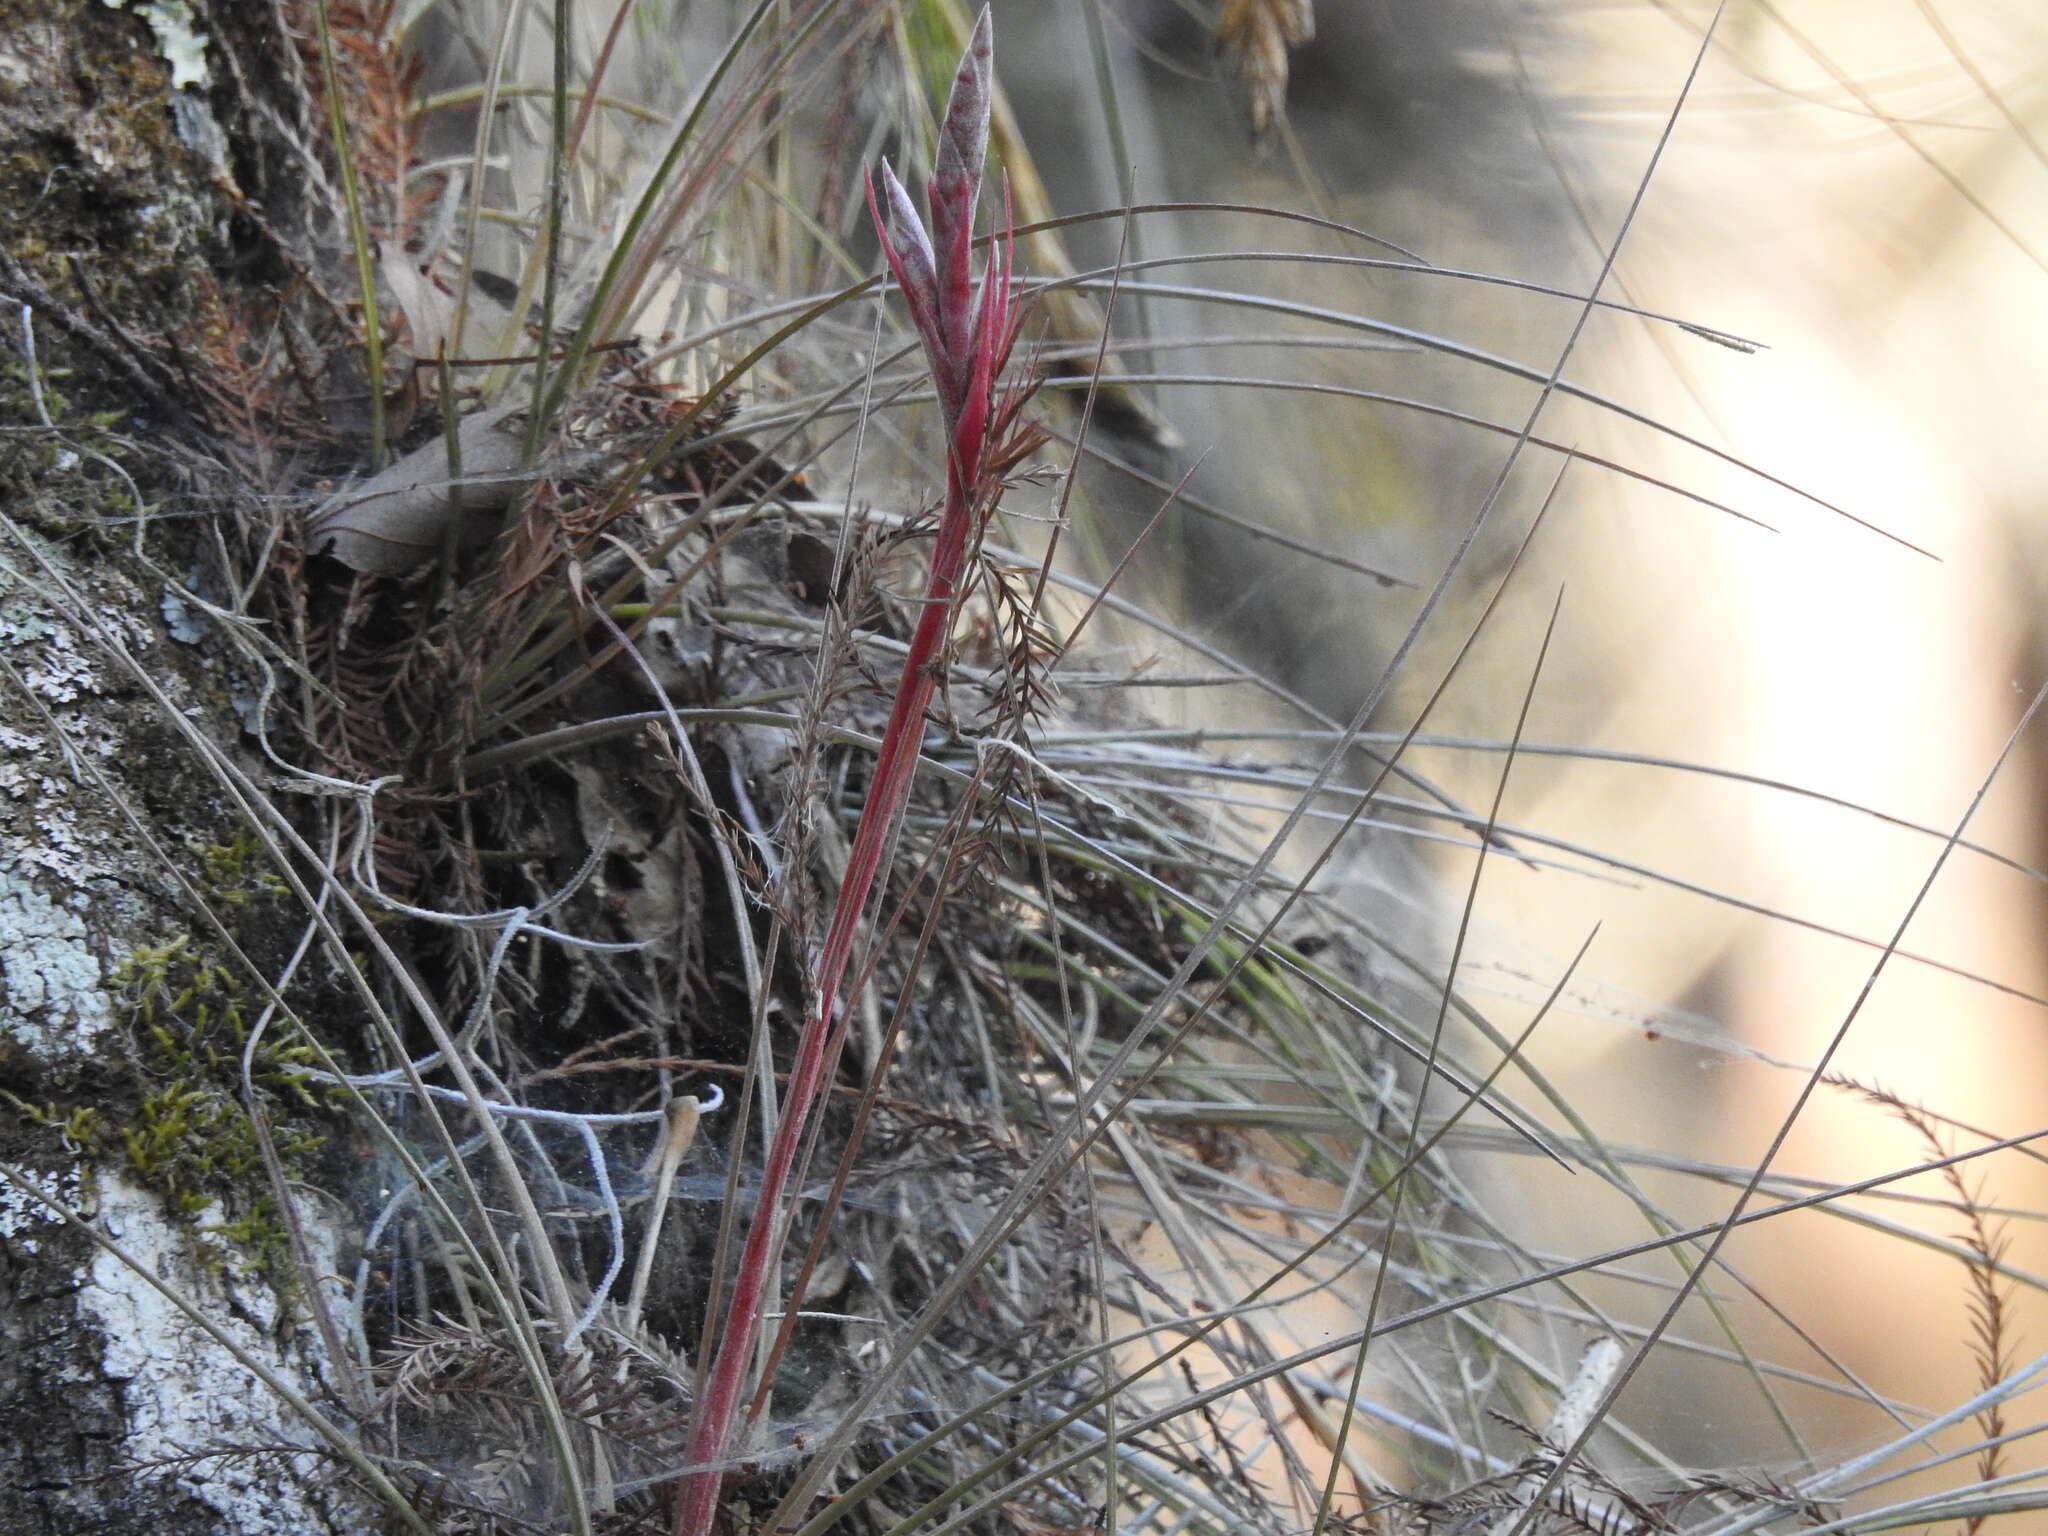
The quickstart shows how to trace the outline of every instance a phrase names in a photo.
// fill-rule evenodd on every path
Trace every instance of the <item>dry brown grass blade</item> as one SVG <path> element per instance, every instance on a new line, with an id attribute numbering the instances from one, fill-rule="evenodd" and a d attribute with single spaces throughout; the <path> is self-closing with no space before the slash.
<path id="1" fill-rule="evenodd" d="M 1254 134 L 1262 137 L 1284 118 L 1286 93 L 1290 72 L 1289 53 L 1307 42 L 1315 35 L 1312 0 L 1225 0 L 1214 27 L 1219 52 L 1245 85 Z"/>

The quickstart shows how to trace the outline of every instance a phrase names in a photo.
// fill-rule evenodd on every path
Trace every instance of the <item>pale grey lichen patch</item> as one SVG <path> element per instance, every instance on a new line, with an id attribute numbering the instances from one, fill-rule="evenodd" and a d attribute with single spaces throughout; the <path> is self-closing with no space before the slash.
<path id="1" fill-rule="evenodd" d="M 0 869 L 0 1042 L 39 1064 L 67 1063 L 99 1048 L 116 1022 L 102 958 L 110 930 L 133 927 L 139 902 L 131 893 L 133 860 L 113 816 L 101 804 L 89 767 L 119 779 L 129 705 L 111 687 L 102 661 L 76 627 L 61 616 L 48 571 L 54 568 L 131 648 L 146 648 L 155 638 L 123 613 L 136 587 L 109 567 L 78 561 L 61 543 L 16 525 L 0 554 L 0 653 L 8 668 L 0 689 Z"/>
<path id="2" fill-rule="evenodd" d="M 111 872 L 80 809 L 78 754 L 109 760 L 119 752 L 119 736 L 95 720 L 102 692 L 100 677 L 72 631 L 41 608 L 22 584 L 0 599 L 0 644 L 15 677 L 59 726 L 52 732 L 37 710 L 11 699 L 8 726 L 0 736 L 0 1036 L 43 1060 L 73 1060 L 97 1048 L 114 1023 L 99 955 L 90 940 L 88 887 Z"/>
<path id="3" fill-rule="evenodd" d="M 0 1240 L 21 1258 L 40 1252 L 39 1229 L 61 1223 L 63 1218 L 42 1202 L 9 1183 L 0 1183 Z M 54 1189 L 46 1179 L 44 1187 L 57 1197 L 76 1208 L 83 1181 L 80 1169 L 75 1165 L 63 1170 Z"/>
<path id="4" fill-rule="evenodd" d="M 232 177 L 227 137 L 214 117 L 204 97 L 195 92 L 179 91 L 174 93 L 171 103 L 174 126 L 179 140 L 221 177 Z"/>
<path id="5" fill-rule="evenodd" d="M 0 1033 L 40 1057 L 70 1056 L 92 1050 L 115 1022 L 100 963 L 89 942 L 87 926 L 78 913 L 53 901 L 19 872 L 0 868 Z"/>
<path id="6" fill-rule="evenodd" d="M 93 1259 L 78 1307 L 104 1341 L 103 1374 L 123 1390 L 128 1430 L 123 1454 L 131 1464 L 165 1463 L 177 1457 L 228 1449 L 315 1444 L 313 1433 L 212 1335 L 197 1325 L 129 1264 L 102 1249 Z M 184 1296 L 240 1347 L 309 1397 L 320 1391 L 301 1362 L 307 1357 L 306 1329 L 290 1329 L 280 1342 L 274 1305 L 252 1319 L 215 1263 L 203 1262 L 191 1227 L 170 1218 L 158 1197 L 111 1170 L 98 1178 L 98 1213 L 106 1230 L 132 1260 Z M 207 1458 L 182 1471 L 165 1466 L 161 1473 L 218 1514 L 218 1530 L 231 1536 L 265 1536 L 278 1531 L 317 1532 L 355 1528 L 343 1489 L 314 1490 L 303 1466 L 293 1473 L 276 1456 Z M 315 1223 L 308 1235 L 328 1249 L 332 1246 Z M 331 1250 L 319 1262 L 331 1268 Z"/>
<path id="7" fill-rule="evenodd" d="M 9 670 L 0 694 L 7 724 L 0 728 L 0 1034 L 41 1057 L 71 1059 L 96 1048 L 112 1022 L 101 963 L 110 929 L 130 927 L 138 913 L 138 875 L 131 831 L 101 785 L 124 783 L 134 699 L 124 695 L 90 642 L 44 598 L 41 575 L 0 560 L 0 650 Z M 135 655 L 147 654 L 158 645 L 156 634 L 133 615 L 138 593 L 131 581 L 105 568 L 81 568 L 61 547 L 28 535 L 38 553 L 79 589 L 78 603 L 93 603 L 97 619 Z"/>
<path id="8" fill-rule="evenodd" d="M 207 629 L 192 609 L 175 590 L 166 587 L 159 599 L 159 606 L 167 633 L 175 640 L 187 645 L 197 645 L 206 638 Z"/>
<path id="9" fill-rule="evenodd" d="M 16 801 L 24 799 L 33 791 L 37 777 L 32 771 L 27 758 L 41 747 L 41 739 L 33 734 L 0 724 L 0 794 Z"/>
<path id="10" fill-rule="evenodd" d="M 209 39 L 199 28 L 187 0 L 147 0 L 131 8 L 140 12 L 156 35 L 160 54 L 169 67 L 173 88 L 206 84 L 208 77 L 206 50 Z M 123 0 L 103 0 L 109 9 L 123 9 Z"/>
<path id="11" fill-rule="evenodd" d="M 101 691 L 95 671 L 73 632 L 27 602 L 17 598 L 0 603 L 0 646 L 7 649 L 27 687 L 51 706 L 74 704 L 83 696 Z"/>

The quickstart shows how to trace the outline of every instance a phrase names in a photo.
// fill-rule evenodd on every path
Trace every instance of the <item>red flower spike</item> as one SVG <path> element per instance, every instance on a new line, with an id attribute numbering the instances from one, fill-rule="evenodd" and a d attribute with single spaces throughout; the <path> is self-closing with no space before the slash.
<path id="1" fill-rule="evenodd" d="M 865 190 L 886 263 L 900 288 L 933 372 L 949 447 L 945 501 L 932 553 L 928 584 L 813 979 L 813 1000 L 801 1033 L 713 1361 L 700 1376 L 674 1530 L 677 1536 L 708 1536 L 714 1522 L 735 1420 L 783 1249 L 783 1202 L 805 1134 L 813 1121 L 824 1077 L 844 1035 L 836 1007 L 866 905 L 909 797 L 926 713 L 979 509 L 991 507 L 996 488 L 982 483 L 990 466 L 991 432 L 1009 424 L 1022 398 L 1008 394 L 998 411 L 992 394 L 1019 330 L 1011 273 L 1012 241 L 1005 191 L 1005 232 L 992 243 L 977 304 L 972 277 L 972 227 L 987 143 L 992 92 L 990 20 L 983 9 L 958 69 L 940 133 L 930 190 L 930 235 L 890 166 L 882 166 L 884 218 L 870 176 Z"/>

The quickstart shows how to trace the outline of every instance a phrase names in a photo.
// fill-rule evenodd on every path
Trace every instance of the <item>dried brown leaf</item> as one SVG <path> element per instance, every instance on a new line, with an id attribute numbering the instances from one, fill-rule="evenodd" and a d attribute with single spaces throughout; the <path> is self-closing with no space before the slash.
<path id="1" fill-rule="evenodd" d="M 537 468 L 522 465 L 525 432 L 510 418 L 523 414 L 524 404 L 507 404 L 467 417 L 457 430 L 462 472 L 459 486 L 450 482 L 447 445 L 437 437 L 371 478 L 337 493 L 313 514 L 308 523 L 308 552 L 332 554 L 356 571 L 398 575 L 422 565 L 442 548 L 449 522 L 456 513 L 480 514 L 475 527 L 464 530 L 464 543 L 495 529 L 487 515 L 501 513 L 539 477 Z"/>

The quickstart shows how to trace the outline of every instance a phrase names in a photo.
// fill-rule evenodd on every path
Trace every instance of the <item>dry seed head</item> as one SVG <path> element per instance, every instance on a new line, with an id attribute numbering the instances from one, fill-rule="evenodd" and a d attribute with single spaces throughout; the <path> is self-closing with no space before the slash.
<path id="1" fill-rule="evenodd" d="M 1250 111 L 1255 134 L 1262 135 L 1284 116 L 1286 91 L 1290 73 L 1289 52 L 1314 37 L 1313 0 L 1226 0 L 1216 22 L 1215 35 L 1219 50 L 1248 87 Z"/>

